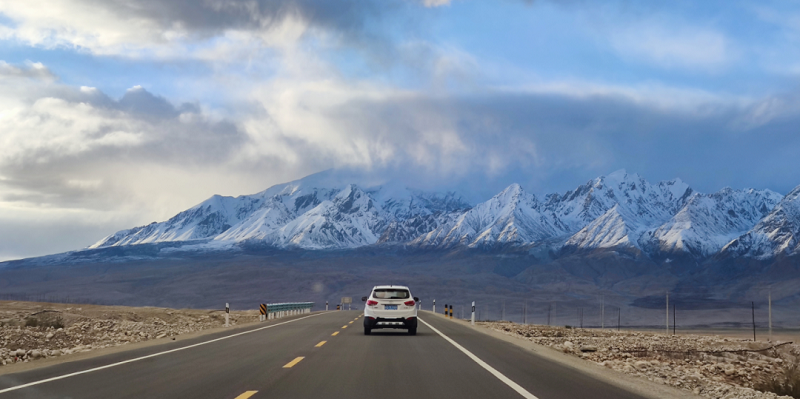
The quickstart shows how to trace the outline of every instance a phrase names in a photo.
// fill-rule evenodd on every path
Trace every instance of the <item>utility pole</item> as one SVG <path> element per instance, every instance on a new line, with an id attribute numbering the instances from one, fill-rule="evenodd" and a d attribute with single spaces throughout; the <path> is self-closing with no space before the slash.
<path id="1" fill-rule="evenodd" d="M 556 319 L 557 321 L 557 302 L 554 302 L 553 305 L 553 325 L 558 325 Z"/>
<path id="2" fill-rule="evenodd" d="M 601 329 L 604 329 L 604 323 L 605 319 L 604 314 L 604 295 L 602 295 L 601 298 L 601 324 Z"/>
<path id="3" fill-rule="evenodd" d="M 527 324 L 527 300 L 525 300 L 523 304 L 523 324 Z"/>
<path id="4" fill-rule="evenodd" d="M 772 342 L 772 321 L 771 300 L 771 287 L 770 287 L 768 295 L 769 317 L 769 341 Z"/>
<path id="5" fill-rule="evenodd" d="M 547 321 L 547 325 L 550 326 L 551 322 L 551 316 L 552 304 L 548 304 L 548 312 Z"/>
<path id="6" fill-rule="evenodd" d="M 676 329 L 676 304 L 673 304 L 673 335 L 675 335 Z"/>
<path id="7" fill-rule="evenodd" d="M 502 300 L 502 306 L 501 317 L 501 321 L 505 321 L 505 300 Z"/>
<path id="8" fill-rule="evenodd" d="M 621 308 L 618 307 L 618 331 L 620 331 L 621 319 Z"/>
<path id="9" fill-rule="evenodd" d="M 754 343 L 756 340 L 756 328 L 754 314 L 754 302 L 751 302 L 752 310 L 752 321 L 753 329 Z"/>
<path id="10" fill-rule="evenodd" d="M 666 295 L 666 334 L 669 335 L 669 294 L 667 290 Z"/>

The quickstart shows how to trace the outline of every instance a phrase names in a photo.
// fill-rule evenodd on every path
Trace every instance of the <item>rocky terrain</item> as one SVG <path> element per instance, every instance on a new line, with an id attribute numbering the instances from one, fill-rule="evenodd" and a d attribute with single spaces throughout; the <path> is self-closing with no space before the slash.
<path id="1" fill-rule="evenodd" d="M 56 357 L 148 340 L 165 338 L 223 326 L 224 322 L 224 312 L 220 310 L 174 309 L 149 307 L 136 308 L 132 307 L 43 303 L 14 301 L 0 301 L 0 364 L 6 365 L 18 362 L 28 362 L 44 358 Z M 231 325 L 257 321 L 259 313 L 255 310 L 245 311 L 231 311 L 230 319 Z"/>
<path id="2" fill-rule="evenodd" d="M 523 325 L 507 322 L 483 322 L 479 325 L 561 351 L 618 371 L 687 390 L 707 398 L 792 398 L 762 391 L 772 382 L 777 381 L 779 385 L 787 375 L 797 376 L 796 369 L 800 355 L 800 345 L 789 342 L 758 342 L 714 336 L 692 335 L 669 335 L 644 332 L 570 328 L 535 325 Z"/>

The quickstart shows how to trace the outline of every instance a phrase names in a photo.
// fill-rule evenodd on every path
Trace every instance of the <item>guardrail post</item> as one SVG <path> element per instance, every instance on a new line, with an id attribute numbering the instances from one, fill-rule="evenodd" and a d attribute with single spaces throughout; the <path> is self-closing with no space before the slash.
<path id="1" fill-rule="evenodd" d="M 472 305 L 471 321 L 471 325 L 475 326 L 475 303 L 473 300 Z"/>

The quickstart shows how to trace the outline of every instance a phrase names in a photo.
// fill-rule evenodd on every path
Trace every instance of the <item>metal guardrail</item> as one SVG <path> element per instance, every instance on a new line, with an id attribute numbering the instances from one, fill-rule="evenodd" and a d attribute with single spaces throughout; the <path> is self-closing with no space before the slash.
<path id="1" fill-rule="evenodd" d="M 274 319 L 290 315 L 310 313 L 314 303 L 312 302 L 291 302 L 287 303 L 283 303 L 261 304 L 260 308 L 260 312 L 262 316 L 261 320 Z"/>

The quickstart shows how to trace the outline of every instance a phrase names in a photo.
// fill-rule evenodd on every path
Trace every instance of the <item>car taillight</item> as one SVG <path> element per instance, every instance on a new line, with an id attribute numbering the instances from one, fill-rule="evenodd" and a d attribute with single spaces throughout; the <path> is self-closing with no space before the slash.
<path id="1" fill-rule="evenodd" d="M 404 305 L 409 306 L 413 306 L 415 305 L 415 301 L 411 300 L 409 301 L 404 302 Z"/>
<path id="2" fill-rule="evenodd" d="M 368 300 L 366 304 L 368 305 L 366 306 L 373 306 L 378 305 L 378 302 L 374 300 Z"/>

